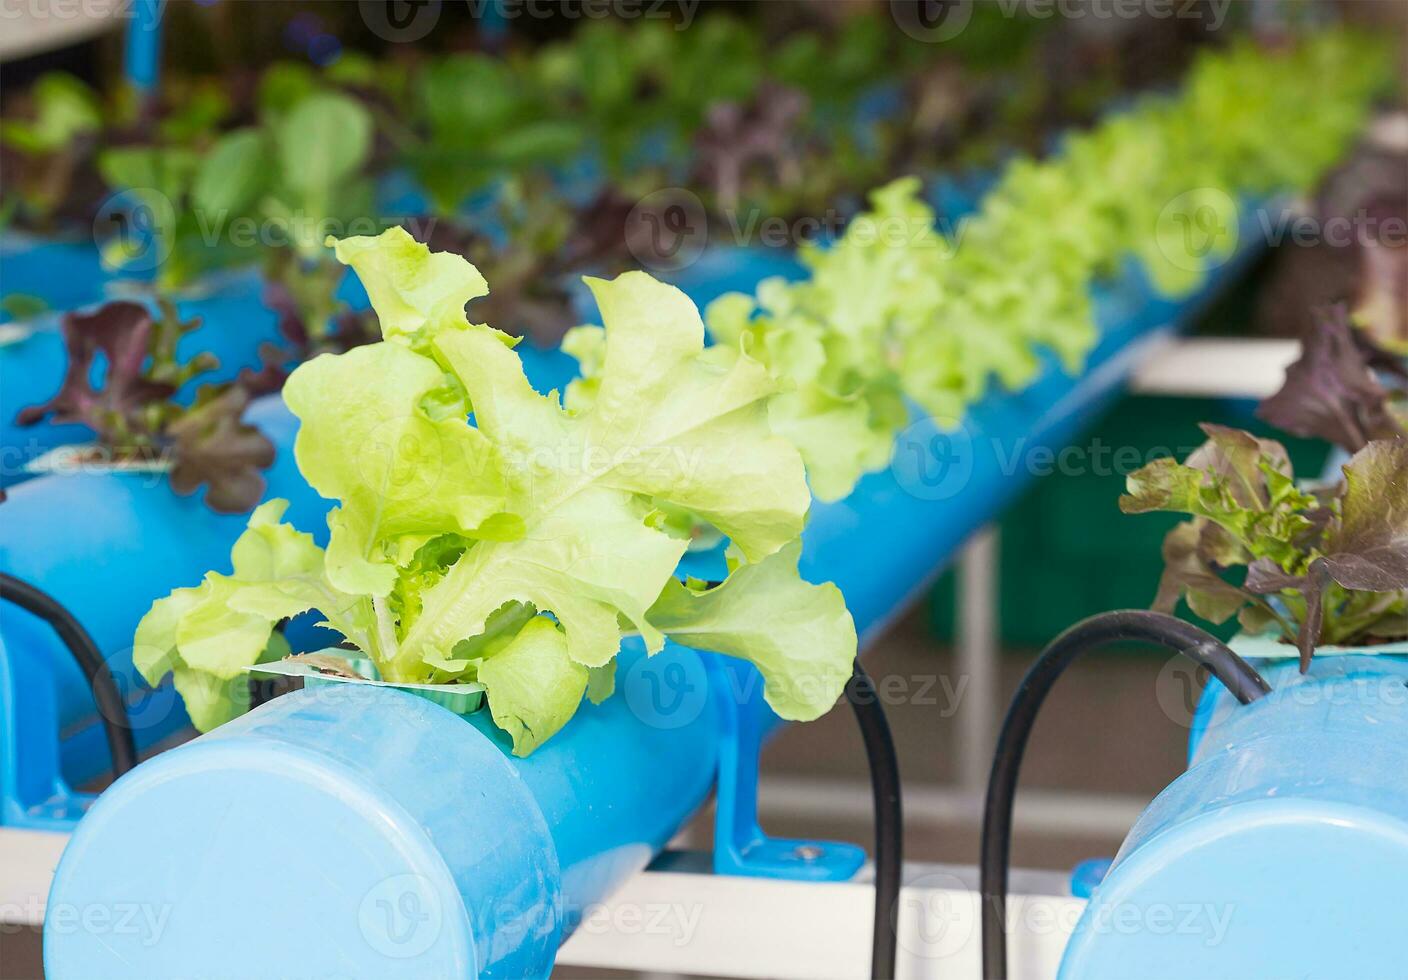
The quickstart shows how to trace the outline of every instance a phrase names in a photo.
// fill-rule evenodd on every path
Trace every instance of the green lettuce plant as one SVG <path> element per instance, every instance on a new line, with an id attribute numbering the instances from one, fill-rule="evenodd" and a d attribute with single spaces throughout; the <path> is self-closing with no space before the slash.
<path id="1" fill-rule="evenodd" d="M 1163 457 L 1130 474 L 1120 508 L 1127 513 L 1171 511 L 1191 516 L 1168 533 L 1163 545 L 1165 567 L 1153 608 L 1172 613 L 1181 598 L 1195 614 L 1219 624 L 1235 616 L 1248 633 L 1272 632 L 1298 647 L 1304 672 L 1318 644 L 1356 645 L 1408 637 L 1408 431 L 1403 427 L 1402 388 L 1408 376 L 1401 363 L 1374 346 L 1339 309 L 1323 316 L 1279 393 L 1261 405 L 1261 416 L 1296 434 L 1324 438 L 1352 455 L 1342 468 L 1343 479 L 1300 484 L 1282 444 L 1223 426 L 1203 425 L 1208 441 L 1183 462 Z"/>
<path id="2" fill-rule="evenodd" d="M 588 691 L 596 701 L 610 693 L 616 654 L 624 637 L 637 634 L 652 653 L 668 638 L 750 660 L 764 676 L 766 700 L 781 717 L 808 720 L 829 709 L 843 689 L 857 645 L 854 626 L 835 585 L 812 585 L 798 577 L 799 538 L 810 502 L 799 454 L 769 428 L 767 404 L 775 386 L 761 363 L 704 347 L 704 326 L 685 295 L 638 272 L 589 282 L 605 322 L 603 363 L 593 404 L 573 409 L 531 389 L 509 335 L 467 320 L 463 307 L 488 289 L 477 269 L 457 255 L 432 252 L 398 228 L 379 236 L 339 240 L 335 253 L 362 277 L 380 321 L 383 341 L 307 362 L 289 377 L 283 396 L 301 423 L 294 456 L 313 489 L 338 504 L 328 516 L 328 547 L 282 523 L 283 501 L 262 504 L 232 552 L 233 570 L 157 601 L 138 627 L 133 661 L 150 683 L 171 672 L 198 728 L 209 729 L 245 708 L 245 669 L 282 652 L 271 638 L 277 622 L 311 609 L 371 659 L 388 682 L 482 683 L 494 721 L 525 756 L 566 723 Z M 666 518 L 668 506 L 702 515 L 731 538 L 731 574 L 713 589 L 672 577 L 688 543 Z"/>
<path id="3" fill-rule="evenodd" d="M 1178 297 L 1198 288 L 1236 246 L 1245 197 L 1304 189 L 1346 150 L 1391 73 L 1384 46 L 1356 34 L 1328 32 L 1287 50 L 1265 51 L 1243 44 L 1199 59 L 1178 95 L 1145 100 L 1084 134 L 1073 135 L 1053 158 L 1012 162 L 974 217 L 940 234 L 916 179 L 900 179 L 880 189 L 835 246 L 801 251 L 809 276 L 798 283 L 765 282 L 754 297 L 725 296 L 709 312 L 710 327 L 722 345 L 743 348 L 768 365 L 782 392 L 775 400 L 775 424 L 799 446 L 821 499 L 844 497 L 862 474 L 887 464 L 895 435 L 908 421 L 907 402 L 952 425 L 996 383 L 1018 391 L 1039 376 L 1049 351 L 1069 373 L 1079 371 L 1099 337 L 1091 285 L 1116 278 L 1133 257 L 1159 292 Z M 1256 97 L 1257 112 L 1244 111 L 1236 96 L 1243 90 L 1275 93 Z M 589 357 L 579 391 L 588 390 L 592 369 Z M 591 346 L 582 334 L 573 347 L 586 352 Z M 1278 138 L 1294 128 L 1293 142 Z"/>
<path id="4" fill-rule="evenodd" d="M 149 237 L 120 236 L 108 245 L 107 258 L 118 269 L 154 255 L 158 258 L 156 286 L 161 292 L 183 288 L 214 270 L 263 263 L 267 277 L 286 292 L 296 306 L 306 334 L 320 340 L 341 310 L 333 295 L 340 272 L 322 244 L 329 227 L 341 229 L 360 221 L 371 224 L 374 204 L 372 182 L 366 171 L 372 148 L 372 116 L 354 97 L 322 87 L 291 92 L 271 84 L 262 96 L 259 123 L 224 132 L 199 143 L 159 140 L 107 148 L 99 158 L 100 169 L 112 189 L 126 192 L 136 213 L 132 221 Z"/>
<path id="5" fill-rule="evenodd" d="M 48 229 L 71 196 L 74 186 L 90 166 L 104 125 L 103 108 L 96 94 L 82 80 L 56 71 L 40 77 L 29 94 L 30 113 L 0 120 L 0 150 L 4 151 L 6 182 L 0 214 L 6 216 L 2 224 L 12 219 L 40 229 Z"/>
<path id="6" fill-rule="evenodd" d="M 562 163 L 580 149 L 585 137 L 579 122 L 551 112 L 546 95 L 505 61 L 482 55 L 456 54 L 431 63 L 415 78 L 418 129 L 424 134 L 405 138 L 401 151 L 419 185 L 427 192 L 438 215 L 455 216 L 473 194 L 490 189 L 496 181 L 526 169 L 538 169 Z"/>

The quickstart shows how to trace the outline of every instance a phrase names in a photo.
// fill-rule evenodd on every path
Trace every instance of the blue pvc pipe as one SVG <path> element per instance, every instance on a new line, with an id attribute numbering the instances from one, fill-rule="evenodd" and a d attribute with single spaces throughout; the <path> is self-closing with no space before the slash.
<path id="1" fill-rule="evenodd" d="M 1059 976 L 1065 980 L 1093 980 L 1279 977 L 1386 977 L 1402 975 L 1402 892 L 1408 877 L 1408 660 L 1399 657 L 1351 655 L 1318 657 L 1304 678 L 1293 660 L 1257 663 L 1274 692 L 1248 706 L 1238 706 L 1216 681 L 1206 692 L 1190 768 L 1159 795 L 1135 824 L 1104 880 L 1098 885 L 1067 948 Z"/>
<path id="2" fill-rule="evenodd" d="M 57 313 L 25 323 L 22 336 L 0 347 L 0 486 L 8 486 L 32 476 L 25 469 L 26 464 L 58 446 L 87 441 L 94 437 L 90 429 L 78 424 L 58 425 L 48 421 L 24 428 L 15 423 L 20 409 L 47 401 L 57 392 L 68 362 Z M 185 335 L 178 344 L 178 355 L 185 360 L 203 351 L 216 355 L 220 367 L 187 385 L 176 400 L 189 403 L 200 384 L 231 380 L 243 369 L 260 367 L 259 346 L 280 341 L 276 315 L 261 303 L 262 280 L 252 271 L 228 277 L 205 294 L 178 296 L 176 304 L 182 319 L 200 318 L 201 326 Z M 100 355 L 91 372 L 92 383 L 101 386 L 106 370 L 106 360 Z M 348 277 L 345 293 L 365 296 L 354 277 Z M 53 246 L 43 249 L 52 260 L 55 253 Z"/>
<path id="3" fill-rule="evenodd" d="M 79 241 L 42 240 L 23 233 L 7 230 L 0 233 L 0 266 L 4 273 L 0 285 L 0 299 L 21 294 L 38 301 L 48 310 L 61 311 L 80 308 L 100 302 L 107 296 L 108 285 L 120 278 L 104 267 L 99 250 L 91 240 Z M 9 322 L 10 315 L 0 310 L 0 321 Z M 144 277 L 129 277 L 141 282 Z"/>
<path id="4" fill-rule="evenodd" d="M 134 0 L 131 11 L 132 19 L 127 30 L 124 61 L 124 74 L 128 82 L 140 93 L 144 95 L 155 89 L 159 79 L 162 25 L 161 20 L 165 0 Z"/>
<path id="5" fill-rule="evenodd" d="M 329 972 L 379 978 L 546 977 L 559 944 L 581 916 L 658 851 L 705 798 L 712 778 L 720 715 L 704 711 L 680 725 L 662 726 L 625 696 L 583 708 L 572 724 L 527 760 L 511 759 L 483 712 L 467 721 L 402 691 L 341 685 L 292 694 L 138 768 L 107 791 L 85 820 L 58 868 L 53 891 L 60 906 L 123 908 L 138 901 L 153 913 L 128 932 L 65 934 L 46 949 L 47 977 L 157 980 L 180 977 L 327 976 Z M 699 654 L 673 646 L 644 664 L 639 650 L 623 654 L 623 671 L 663 674 L 678 667 L 703 680 Z"/>

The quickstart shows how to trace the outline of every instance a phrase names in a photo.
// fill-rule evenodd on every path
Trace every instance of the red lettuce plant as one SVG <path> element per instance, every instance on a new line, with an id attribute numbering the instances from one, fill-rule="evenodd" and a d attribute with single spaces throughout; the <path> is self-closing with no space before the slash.
<path id="1" fill-rule="evenodd" d="M 1296 435 L 1323 438 L 1353 455 L 1342 467 L 1343 479 L 1299 485 L 1282 444 L 1223 426 L 1203 425 L 1208 441 L 1183 462 L 1162 458 L 1131 474 L 1119 505 L 1125 513 L 1171 511 L 1192 516 L 1168 533 L 1163 546 L 1165 569 L 1153 607 L 1171 613 L 1181 597 L 1196 614 L 1219 624 L 1235 616 L 1247 632 L 1275 631 L 1298 647 L 1304 672 L 1318 644 L 1359 645 L 1408 637 L 1408 436 L 1401 413 L 1404 367 L 1353 326 L 1342 307 L 1321 315 L 1318 329 L 1306 337 L 1303 356 L 1288 371 L 1284 388 L 1259 408 L 1260 417 Z"/>
<path id="2" fill-rule="evenodd" d="M 139 303 L 110 302 L 89 313 L 66 313 L 61 322 L 69 363 L 59 391 L 48 401 L 19 411 L 17 422 L 28 427 L 49 418 L 59 423 L 81 423 L 94 430 L 104 458 L 116 461 L 171 462 L 171 484 L 178 493 L 189 494 L 206 485 L 206 503 L 219 512 L 237 513 L 249 511 L 262 495 L 266 484 L 260 470 L 272 464 L 275 449 L 266 437 L 240 419 L 250 395 L 240 384 L 202 385 L 192 405 L 180 405 L 171 398 L 189 382 L 219 365 L 213 355 L 205 352 L 183 362 L 175 351 L 182 336 L 199 326 L 199 320 L 182 322 L 173 306 L 161 301 L 159 318 Z M 94 384 L 95 361 L 101 353 L 107 365 L 101 384 Z"/>

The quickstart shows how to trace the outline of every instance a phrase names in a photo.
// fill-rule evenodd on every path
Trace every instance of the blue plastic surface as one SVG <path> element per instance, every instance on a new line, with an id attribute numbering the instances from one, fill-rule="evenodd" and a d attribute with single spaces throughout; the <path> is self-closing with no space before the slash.
<path id="1" fill-rule="evenodd" d="M 816 881 L 842 881 L 851 878 L 865 864 L 866 850 L 850 843 L 774 838 L 765 834 L 758 823 L 757 796 L 759 756 L 764 734 L 762 714 L 753 708 L 750 700 L 731 697 L 730 692 L 747 692 L 757 681 L 756 671 L 741 661 L 716 656 L 710 662 L 715 671 L 709 681 L 722 711 L 714 836 L 713 869 L 715 873 Z"/>
<path id="2" fill-rule="evenodd" d="M 131 666 L 131 643 L 136 624 L 153 599 L 175 587 L 194 584 L 211 568 L 228 568 L 230 546 L 245 524 L 245 517 L 214 514 L 196 497 L 177 497 L 159 474 L 85 473 L 40 478 L 12 488 L 0 524 L 0 568 L 46 590 L 67 607 L 94 637 L 122 690 L 136 699 L 130 708 L 139 746 L 150 746 L 186 724 L 185 714 L 172 688 L 149 693 Z M 20 663 L 31 681 L 0 701 L 0 781 L 24 771 L 26 791 L 0 800 L 0 822 L 13 825 L 68 827 L 77 817 L 66 787 L 82 785 L 110 768 L 107 750 L 85 677 L 46 623 L 16 608 L 0 605 L 0 646 L 12 673 Z M 288 517 L 309 530 L 322 531 L 327 504 L 306 488 L 289 451 L 296 423 L 278 399 L 266 399 L 251 408 L 251 419 L 281 447 L 267 478 L 272 496 L 287 491 L 294 501 Z M 22 725 L 12 738 L 7 731 Z"/>
<path id="3" fill-rule="evenodd" d="M 135 701 L 130 709 L 139 746 L 150 746 L 187 724 L 179 699 L 169 686 L 152 693 L 137 677 L 131 663 L 131 644 L 136 625 L 153 600 L 174 588 L 196 584 L 207 570 L 229 568 L 229 549 L 247 522 L 243 515 L 216 515 L 196 496 L 175 496 L 162 475 L 90 471 L 41 477 L 10 488 L 0 524 L 0 568 L 48 591 L 78 618 L 107 657 L 116 681 Z M 87 801 L 68 790 L 100 775 L 111 766 L 87 683 L 78 667 L 47 624 L 15 608 L 0 605 L 0 655 L 32 682 L 18 691 L 1 691 L 0 721 L 0 824 L 70 828 Z M 292 502 L 285 518 L 325 543 L 327 502 L 314 493 L 298 472 L 291 450 L 298 423 L 276 396 L 252 404 L 246 417 L 275 443 L 277 458 L 267 473 L 266 498 L 282 497 Z M 542 390 L 563 384 L 565 355 L 522 345 L 523 359 L 530 380 Z M 311 626 L 312 616 L 294 622 L 287 635 L 297 650 L 317 649 L 334 637 Z M 4 772 L 29 771 L 22 794 L 6 789 Z M 62 732 L 62 751 L 56 757 L 49 749 Z"/>
<path id="4" fill-rule="evenodd" d="M 161 44 L 162 14 L 165 0 L 134 0 L 130 9 L 124 61 L 124 73 L 128 82 L 141 93 L 152 91 L 156 86 L 159 78 Z"/>
<path id="5" fill-rule="evenodd" d="M 26 334 L 0 346 L 0 487 L 31 478 L 24 465 L 58 446 L 88 441 L 94 436 L 87 427 L 76 424 L 57 425 L 47 421 L 24 428 L 14 422 L 20 409 L 44 402 L 57 392 L 68 363 L 57 312 L 15 326 Z M 232 379 L 244 368 L 257 369 L 261 364 L 259 349 L 265 343 L 281 344 L 276 314 L 262 303 L 263 279 L 251 268 L 207 280 L 200 289 L 185 290 L 174 297 L 179 314 L 184 320 L 199 319 L 200 326 L 183 337 L 178 345 L 178 355 L 185 359 L 204 351 L 216 356 L 220 366 L 187 384 L 176 397 L 177 402 L 188 403 L 202 384 Z M 355 309 L 365 308 L 369 302 L 359 281 L 351 274 L 344 277 L 337 296 Z M 90 373 L 94 384 L 102 384 L 107 362 L 100 353 Z M 125 291 L 130 298 L 145 301 L 145 297 L 128 283 Z M 42 251 L 52 255 L 56 246 L 46 246 Z M 108 288 L 109 298 L 119 295 Z"/>
<path id="6" fill-rule="evenodd" d="M 1210 686 L 1190 768 L 1155 800 L 1136 823 L 1088 907 L 1067 949 L 1060 976 L 1072 980 L 1282 977 L 1357 978 L 1401 976 L 1402 888 L 1408 877 L 1408 659 L 1392 656 L 1335 656 L 1316 659 L 1304 678 L 1292 660 L 1258 663 L 1274 693 L 1248 706 L 1238 706 L 1219 684 Z"/>
<path id="7" fill-rule="evenodd" d="M 1071 893 L 1074 897 L 1088 899 L 1108 873 L 1113 861 L 1108 858 L 1092 858 L 1078 863 L 1072 870 L 1070 886 Z"/>
<path id="8" fill-rule="evenodd" d="M 485 712 L 467 719 L 392 689 L 340 685 L 292 694 L 146 764 L 109 789 L 79 828 L 56 874 L 51 908 L 124 907 L 137 901 L 161 925 L 111 933 L 64 933 L 46 949 L 46 974 L 53 978 L 252 977 L 545 977 L 565 932 L 626 877 L 642 868 L 705 797 L 713 768 L 720 716 L 708 709 L 661 717 L 629 695 L 583 709 L 574 723 L 527 760 L 512 759 Z M 639 650 L 623 652 L 622 671 L 644 689 L 649 677 L 677 667 L 702 678 L 700 655 L 672 646 L 647 662 Z"/>
<path id="9" fill-rule="evenodd" d="M 143 279 L 139 276 L 120 277 L 103 266 L 97 246 L 91 238 L 72 241 L 45 240 L 14 231 L 3 231 L 0 237 L 0 298 L 18 294 L 37 298 L 51 311 L 75 309 L 101 302 L 108 297 L 110 284 L 121 278 Z M 12 318 L 0 310 L 0 323 Z"/>
<path id="10" fill-rule="evenodd" d="M 0 486 L 8 486 L 31 476 L 23 467 L 54 447 L 92 439 L 92 431 L 79 424 L 57 425 L 47 421 L 28 427 L 17 426 L 15 419 L 18 410 L 44 402 L 57 392 L 66 369 L 67 357 L 56 313 L 25 322 L 26 335 L 0 347 L 0 480 Z M 183 318 L 201 317 L 202 326 L 183 337 L 178 346 L 178 355 L 187 358 L 206 350 L 219 358 L 220 367 L 186 386 L 178 400 L 190 401 L 200 383 L 232 379 L 243 368 L 259 367 L 259 344 L 279 341 L 276 315 L 260 303 L 260 280 L 252 273 L 231 277 L 206 296 L 181 299 L 176 305 Z M 91 373 L 95 384 L 100 384 L 106 371 L 106 359 L 99 355 Z"/>

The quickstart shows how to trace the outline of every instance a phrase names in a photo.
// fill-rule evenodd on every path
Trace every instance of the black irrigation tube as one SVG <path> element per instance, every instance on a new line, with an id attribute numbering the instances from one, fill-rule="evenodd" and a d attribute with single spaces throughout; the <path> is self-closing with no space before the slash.
<path id="1" fill-rule="evenodd" d="M 987 790 L 981 845 L 980 886 L 982 901 L 982 934 L 983 976 L 986 980 L 1007 980 L 1006 908 L 1013 806 L 1022 757 L 1040 706 L 1064 670 L 1084 652 L 1116 642 L 1140 642 L 1165 647 L 1207 668 L 1243 705 L 1271 693 L 1263 676 L 1221 642 L 1203 630 L 1166 614 L 1137 610 L 1112 612 L 1090 617 L 1069 628 L 1048 645 L 1019 686 L 1001 727 Z"/>
<path id="2" fill-rule="evenodd" d="M 68 609 L 51 596 L 34 586 L 7 573 L 0 573 L 0 597 L 42 619 L 50 625 L 77 661 L 88 681 L 106 736 L 111 757 L 114 778 L 119 777 L 137 765 L 137 755 L 133 733 L 125 701 L 100 651 L 90 635 Z"/>
<path id="3" fill-rule="evenodd" d="M 875 833 L 875 899 L 871 975 L 874 980 L 892 980 L 896 976 L 898 903 L 903 865 L 903 828 L 900 780 L 897 755 L 885 714 L 873 683 L 857 659 L 854 663 L 852 676 L 845 688 L 846 698 L 853 708 L 866 750 L 873 794 Z"/>

